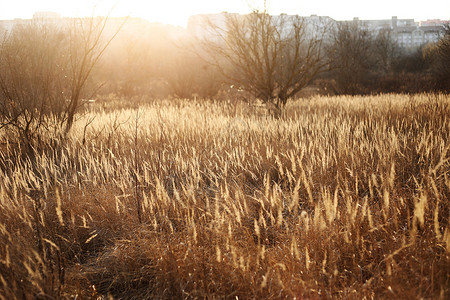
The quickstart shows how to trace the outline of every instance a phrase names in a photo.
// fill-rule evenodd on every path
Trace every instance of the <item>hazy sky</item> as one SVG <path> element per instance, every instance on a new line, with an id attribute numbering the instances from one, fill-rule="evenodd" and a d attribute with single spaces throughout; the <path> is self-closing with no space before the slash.
<path id="1" fill-rule="evenodd" d="M 185 26 L 188 16 L 201 13 L 218 13 L 223 11 L 244 13 L 250 11 L 250 7 L 259 7 L 264 1 L 258 0 L 165 0 L 78 0 L 74 1 L 58 0 L 0 0 L 0 19 L 31 18 L 35 11 L 52 11 L 57 12 L 64 16 L 74 16 L 91 15 L 95 5 L 95 14 L 105 15 L 114 6 L 111 16 L 122 16 L 129 15 L 143 18 L 153 21 Z M 311 0 L 307 1 L 301 0 L 293 1 L 281 0 L 268 1 L 270 12 L 274 14 L 283 13 L 305 15 L 305 16 L 313 14 L 329 16 L 338 20 L 352 19 L 354 16 L 363 19 L 386 19 L 395 16 L 402 18 L 413 18 L 417 21 L 436 18 L 443 19 L 450 19 L 450 0 L 435 0 L 421 1 L 413 0 L 409 1 L 381 0 L 366 1 L 358 0 Z"/>

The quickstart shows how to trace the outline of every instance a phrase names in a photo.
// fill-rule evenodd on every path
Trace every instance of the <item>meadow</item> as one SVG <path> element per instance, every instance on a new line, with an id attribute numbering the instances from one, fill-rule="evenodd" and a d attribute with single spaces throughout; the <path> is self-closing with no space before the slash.
<path id="1" fill-rule="evenodd" d="M 32 158 L 24 158 L 20 149 L 1 132 L 0 159 L 0 299 L 180 299 L 184 298 L 275 299 L 450 299 L 450 96 L 441 94 L 393 95 L 317 97 L 290 101 L 281 114 L 275 116 L 260 106 L 238 101 L 169 100 L 149 102 L 134 108 L 112 103 L 96 104 L 78 119 L 67 139 L 49 148 L 37 149 Z"/>

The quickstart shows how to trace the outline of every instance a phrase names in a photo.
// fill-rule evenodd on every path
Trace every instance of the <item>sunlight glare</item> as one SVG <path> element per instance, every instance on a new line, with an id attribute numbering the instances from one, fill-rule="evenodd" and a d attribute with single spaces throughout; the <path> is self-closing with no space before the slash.
<path id="1" fill-rule="evenodd" d="M 118 16 L 129 15 L 133 17 L 139 17 L 153 22 L 157 22 L 185 27 L 190 16 L 197 14 L 219 13 L 225 10 L 222 2 L 210 1 L 181 1 L 177 0 L 155 1 L 146 1 L 130 0 L 125 2 L 119 2 L 113 9 L 113 14 Z M 241 1 L 233 0 L 226 5 L 228 11 L 244 13 L 250 11 L 250 7 Z"/>

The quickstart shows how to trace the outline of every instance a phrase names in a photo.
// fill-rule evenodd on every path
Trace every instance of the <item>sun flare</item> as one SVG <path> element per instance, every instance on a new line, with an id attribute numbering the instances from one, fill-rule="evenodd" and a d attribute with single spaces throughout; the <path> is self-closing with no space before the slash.
<path id="1" fill-rule="evenodd" d="M 198 1 L 181 1 L 177 0 L 159 1 L 146 1 L 131 0 L 124 2 L 120 2 L 113 7 L 111 15 L 116 16 L 123 16 L 128 15 L 145 19 L 154 22 L 158 22 L 178 26 L 186 26 L 188 20 L 190 16 L 198 14 L 219 13 L 223 11 L 229 11 L 243 13 L 250 11 L 250 6 L 245 1 L 231 0 L 225 6 L 222 2 L 197 0 Z"/>
<path id="2" fill-rule="evenodd" d="M 194 14 L 194 11 L 189 7 L 188 3 L 177 1 L 162 1 L 157 4 L 152 1 L 147 2 L 135 1 L 131 1 L 118 6 L 114 8 L 114 15 L 129 15 L 135 17 L 139 17 L 154 22 L 158 22 L 178 26 L 185 26 L 190 15 Z"/>

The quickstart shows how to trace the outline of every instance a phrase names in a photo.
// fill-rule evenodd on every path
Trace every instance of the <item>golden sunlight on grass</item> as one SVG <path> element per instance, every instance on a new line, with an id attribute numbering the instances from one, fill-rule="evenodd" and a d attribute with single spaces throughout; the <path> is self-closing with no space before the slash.
<path id="1" fill-rule="evenodd" d="M 52 152 L 36 151 L 35 162 L 21 160 L 13 145 L 3 143 L 0 154 L 0 299 L 43 297 L 87 299 L 105 297 L 132 299 L 159 298 L 286 298 L 403 299 L 422 298 L 447 299 L 450 295 L 450 164 L 450 97 L 436 94 L 415 95 L 385 95 L 366 97 L 318 97 L 307 100 L 289 102 L 284 112 L 276 118 L 247 103 L 210 102 L 170 100 L 146 104 L 137 109 L 95 108 L 76 123 L 66 144 Z"/>

